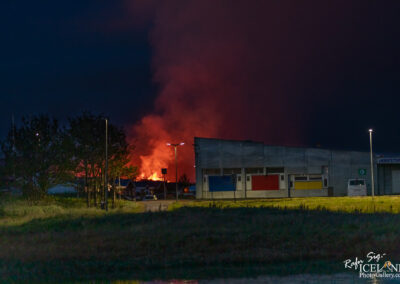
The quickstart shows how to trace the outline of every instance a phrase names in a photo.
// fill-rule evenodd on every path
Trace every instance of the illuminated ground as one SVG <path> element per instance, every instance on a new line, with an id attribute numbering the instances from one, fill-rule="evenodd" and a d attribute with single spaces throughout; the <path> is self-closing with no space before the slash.
<path id="1" fill-rule="evenodd" d="M 188 207 L 211 207 L 232 208 L 251 207 L 253 208 L 268 207 L 283 209 L 296 209 L 319 210 L 326 210 L 335 212 L 358 213 L 400 213 L 400 196 L 377 196 L 373 198 L 371 197 L 322 197 L 300 198 L 285 198 L 263 199 L 257 199 L 245 200 L 241 199 L 233 200 L 228 200 L 186 201 L 179 203 L 175 203 L 170 206 L 170 211 L 184 206 Z"/>
<path id="2" fill-rule="evenodd" d="M 101 279 L 197 278 L 271 274 L 278 275 L 304 273 L 344 273 L 342 261 L 349 257 L 363 256 L 371 250 L 388 254 L 393 261 L 400 258 L 400 215 L 396 214 L 400 207 L 400 197 L 352 198 L 311 198 L 213 202 L 207 201 L 187 201 L 169 205 L 168 211 L 142 213 L 145 209 L 145 203 L 121 202 L 118 207 L 107 214 L 97 209 L 86 209 L 84 200 L 69 198 L 50 199 L 33 206 L 22 200 L 3 200 L 0 204 L 0 274 L 3 280 L 47 280 L 51 281 Z"/>

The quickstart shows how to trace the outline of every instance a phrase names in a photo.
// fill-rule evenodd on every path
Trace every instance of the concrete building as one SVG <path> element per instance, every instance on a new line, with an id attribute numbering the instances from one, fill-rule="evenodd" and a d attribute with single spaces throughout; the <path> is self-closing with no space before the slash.
<path id="1" fill-rule="evenodd" d="M 369 152 L 347 151 L 330 150 L 317 148 L 302 148 L 264 145 L 258 142 L 225 140 L 195 137 L 196 199 L 246 198 L 293 197 L 318 196 L 347 196 L 347 184 L 350 179 L 365 179 L 367 186 L 367 193 L 371 194 L 371 183 L 370 160 Z M 383 161 L 374 164 L 375 181 L 375 194 L 387 194 L 400 193 L 400 156 L 398 160 L 392 160 L 390 164 Z"/>
<path id="2" fill-rule="evenodd" d="M 378 182 L 378 194 L 382 195 L 395 194 L 400 194 L 400 155 L 396 154 L 377 154 L 376 157 Z"/>

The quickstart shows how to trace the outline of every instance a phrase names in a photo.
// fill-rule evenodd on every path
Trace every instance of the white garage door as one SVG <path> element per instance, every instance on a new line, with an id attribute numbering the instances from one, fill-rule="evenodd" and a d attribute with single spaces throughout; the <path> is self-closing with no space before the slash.
<path id="1" fill-rule="evenodd" d="M 392 193 L 400 193 L 400 170 L 393 170 L 392 173 Z"/>

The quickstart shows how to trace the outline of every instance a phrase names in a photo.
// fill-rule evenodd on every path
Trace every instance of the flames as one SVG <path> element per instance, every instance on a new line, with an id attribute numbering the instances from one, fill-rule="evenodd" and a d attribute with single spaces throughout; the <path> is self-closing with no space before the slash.
<path id="1" fill-rule="evenodd" d="M 173 153 L 170 147 L 167 147 L 163 141 L 163 137 L 159 137 L 158 139 L 154 139 L 157 137 L 149 138 L 145 136 L 148 141 L 144 140 L 138 141 L 136 144 L 138 149 L 138 153 L 141 154 L 137 162 L 140 166 L 140 177 L 143 179 L 158 180 L 162 180 L 161 168 L 169 168 L 170 162 L 173 162 Z M 157 125 L 153 124 L 154 133 L 159 133 L 157 129 L 154 129 Z M 138 127 L 138 131 L 143 132 L 143 126 Z M 148 126 L 145 126 L 144 129 L 147 129 Z M 141 135 L 146 135 L 142 133 Z"/>
<path id="2" fill-rule="evenodd" d="M 155 172 L 149 176 L 145 177 L 147 176 L 143 173 L 140 175 L 140 179 L 157 181 L 163 181 L 163 178 L 156 172 Z"/>

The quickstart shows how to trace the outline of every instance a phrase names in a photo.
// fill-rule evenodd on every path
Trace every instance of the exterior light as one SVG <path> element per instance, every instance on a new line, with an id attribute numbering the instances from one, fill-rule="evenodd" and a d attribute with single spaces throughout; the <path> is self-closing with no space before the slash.
<path id="1" fill-rule="evenodd" d="M 180 146 L 184 145 L 186 143 L 182 142 L 180 143 L 167 143 L 167 146 L 172 146 L 174 147 L 175 159 L 176 175 L 176 200 L 178 203 L 178 175 L 177 158 L 177 147 Z"/>
<path id="2" fill-rule="evenodd" d="M 374 185 L 374 170 L 373 155 L 372 138 L 372 134 L 373 130 L 371 129 L 369 129 L 370 147 L 370 154 L 371 172 L 371 181 L 372 185 L 371 192 L 372 197 L 374 197 Z"/>

